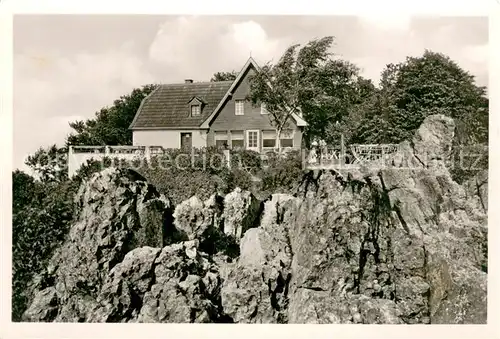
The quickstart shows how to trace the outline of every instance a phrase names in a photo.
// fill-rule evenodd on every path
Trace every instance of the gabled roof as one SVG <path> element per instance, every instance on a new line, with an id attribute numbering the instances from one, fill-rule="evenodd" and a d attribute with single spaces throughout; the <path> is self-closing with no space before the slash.
<path id="1" fill-rule="evenodd" d="M 233 93 L 234 91 L 240 83 L 248 69 L 253 66 L 257 70 L 259 70 L 259 67 L 255 61 L 251 56 L 247 61 L 230 87 L 227 91 L 224 96 L 215 109 L 207 118 L 200 127 L 207 129 L 209 128 L 211 122 L 220 111 L 228 99 Z"/>
<path id="2" fill-rule="evenodd" d="M 234 81 L 223 81 L 221 82 L 206 82 L 174 84 L 161 85 L 143 100 L 130 126 L 130 129 L 148 129 L 183 128 L 199 128 L 200 124 L 208 117 L 219 103 Z M 202 115 L 193 117 L 190 115 L 188 103 L 195 98 L 196 98 L 204 103 Z"/>
<path id="3" fill-rule="evenodd" d="M 244 76 L 247 72 L 249 68 L 254 67 L 258 72 L 261 68 L 251 56 L 247 61 L 227 92 L 219 103 L 215 109 L 206 119 L 201 126 L 202 129 L 209 129 L 210 124 L 220 111 L 226 102 L 228 98 L 232 95 L 234 91 L 240 83 Z M 290 116 L 296 121 L 297 126 L 302 127 L 307 126 L 306 120 L 294 113 Z"/>

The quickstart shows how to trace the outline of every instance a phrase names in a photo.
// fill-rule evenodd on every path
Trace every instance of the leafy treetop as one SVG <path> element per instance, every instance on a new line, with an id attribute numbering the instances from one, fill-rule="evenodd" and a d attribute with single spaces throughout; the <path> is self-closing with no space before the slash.
<path id="1" fill-rule="evenodd" d="M 230 72 L 220 72 L 214 73 L 214 74 L 210 81 L 212 82 L 229 81 L 234 81 L 236 78 L 238 74 L 236 71 L 232 71 Z"/>

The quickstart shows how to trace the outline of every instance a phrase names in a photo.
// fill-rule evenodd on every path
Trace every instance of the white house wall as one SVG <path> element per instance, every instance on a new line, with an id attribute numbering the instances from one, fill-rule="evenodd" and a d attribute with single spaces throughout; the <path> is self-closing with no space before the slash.
<path id="1" fill-rule="evenodd" d="M 192 132 L 192 146 L 196 148 L 205 147 L 207 146 L 207 132 L 204 130 L 133 130 L 133 146 L 161 146 L 165 148 L 180 148 L 180 133 Z"/>

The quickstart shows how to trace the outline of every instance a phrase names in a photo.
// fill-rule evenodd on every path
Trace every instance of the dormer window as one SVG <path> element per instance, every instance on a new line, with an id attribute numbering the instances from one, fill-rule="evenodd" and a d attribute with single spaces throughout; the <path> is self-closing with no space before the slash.
<path id="1" fill-rule="evenodd" d="M 201 116 L 203 108 L 204 102 L 201 98 L 197 97 L 192 97 L 191 100 L 189 100 L 188 104 L 189 108 L 190 116 L 194 117 L 198 117 Z"/>
<path id="2" fill-rule="evenodd" d="M 191 116 L 200 116 L 201 114 L 201 105 L 191 105 Z"/>

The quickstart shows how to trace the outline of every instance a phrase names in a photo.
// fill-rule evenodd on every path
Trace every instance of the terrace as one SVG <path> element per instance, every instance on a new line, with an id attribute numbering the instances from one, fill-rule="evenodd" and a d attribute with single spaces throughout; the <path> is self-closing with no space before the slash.
<path id="1" fill-rule="evenodd" d="M 386 163 L 390 156 L 398 150 L 398 145 L 394 144 L 380 144 L 362 145 L 358 144 L 356 145 L 350 145 L 346 150 L 344 146 L 335 148 L 330 147 L 316 148 L 309 150 L 302 150 L 302 158 L 305 169 L 313 169 L 356 168 L 369 163 Z M 101 161 L 105 158 L 116 159 L 131 161 L 135 159 L 142 158 L 149 160 L 152 156 L 164 154 L 167 150 L 160 146 L 70 146 L 68 157 L 68 171 L 69 177 L 74 176 L 79 168 L 89 160 Z M 263 148 L 262 153 L 264 160 L 268 152 L 277 152 L 276 148 Z M 226 156 L 228 165 L 230 164 L 229 158 L 231 153 L 227 150 L 223 152 Z M 285 148 L 281 151 L 285 153 L 296 149 L 290 148 Z"/>

